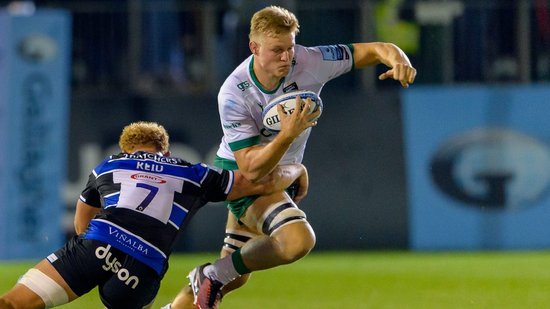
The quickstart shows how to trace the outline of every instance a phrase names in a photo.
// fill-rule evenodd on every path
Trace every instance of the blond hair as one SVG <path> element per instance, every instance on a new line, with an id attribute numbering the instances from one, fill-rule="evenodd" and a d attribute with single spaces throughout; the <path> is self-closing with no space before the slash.
<path id="1" fill-rule="evenodd" d="M 168 152 L 169 146 L 169 135 L 163 126 L 154 122 L 139 121 L 130 124 L 124 127 L 119 139 L 119 146 L 122 152 L 127 153 L 132 153 L 144 147 L 149 148 L 155 148 L 156 151 L 164 153 Z"/>
<path id="2" fill-rule="evenodd" d="M 297 35 L 299 31 L 299 22 L 295 15 L 291 12 L 284 8 L 276 6 L 269 6 L 257 12 L 252 16 L 249 37 L 252 40 L 257 39 L 261 36 L 276 37 L 281 34 L 291 33 Z"/>

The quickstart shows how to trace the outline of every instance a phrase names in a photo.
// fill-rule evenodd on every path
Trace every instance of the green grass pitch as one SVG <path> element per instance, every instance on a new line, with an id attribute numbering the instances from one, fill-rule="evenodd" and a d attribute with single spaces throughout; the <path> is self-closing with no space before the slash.
<path id="1" fill-rule="evenodd" d="M 368 252 L 315 252 L 293 264 L 255 273 L 247 286 L 227 296 L 220 307 L 226 309 L 239 309 L 258 308 L 269 309 L 304 308 L 327 309 L 352 308 L 435 308 L 550 308 L 550 252 L 545 251 L 523 252 L 486 252 L 424 253 L 402 252 Z M 171 266 L 163 282 L 154 307 L 159 308 L 169 302 L 186 281 L 185 275 L 195 265 L 216 259 L 214 254 L 176 254 L 171 257 Z M 22 262 L 0 262 L 0 293 L 7 291 L 24 271 L 34 263 Z M 83 297 L 60 308 L 102 308 L 96 289 Z"/>

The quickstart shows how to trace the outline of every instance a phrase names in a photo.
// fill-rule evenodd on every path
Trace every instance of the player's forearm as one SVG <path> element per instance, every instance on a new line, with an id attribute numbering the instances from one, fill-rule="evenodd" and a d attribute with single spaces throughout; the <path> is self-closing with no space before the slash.
<path id="1" fill-rule="evenodd" d="M 252 195 L 256 195 L 260 194 L 263 189 L 263 184 L 259 184 L 251 182 L 245 177 L 241 171 L 237 170 L 238 171 L 234 171 L 234 179 L 232 188 L 227 197 L 227 200 L 234 200 L 245 196 Z"/>
<path id="2" fill-rule="evenodd" d="M 381 42 L 374 42 L 370 43 L 354 43 L 354 64 L 357 69 L 382 63 L 389 67 L 393 67 L 397 64 L 410 64 L 410 61 L 404 52 L 394 44 Z"/>
<path id="3" fill-rule="evenodd" d="M 252 182 L 247 179 L 240 170 L 234 171 L 234 181 L 232 189 L 227 198 L 229 200 L 237 199 L 244 196 L 253 195 L 268 195 L 279 191 L 283 191 L 299 179 L 301 180 L 305 180 L 307 187 L 307 169 L 301 164 L 293 164 L 289 165 L 276 166 L 273 171 L 261 179 L 255 182 Z"/>
<path id="4" fill-rule="evenodd" d="M 270 173 L 278 164 L 292 143 L 294 139 L 286 137 L 284 134 L 279 134 L 274 140 L 266 145 L 251 147 L 247 149 L 241 150 L 235 153 L 236 159 L 239 166 L 239 169 L 247 179 L 253 182 L 258 181 Z"/>

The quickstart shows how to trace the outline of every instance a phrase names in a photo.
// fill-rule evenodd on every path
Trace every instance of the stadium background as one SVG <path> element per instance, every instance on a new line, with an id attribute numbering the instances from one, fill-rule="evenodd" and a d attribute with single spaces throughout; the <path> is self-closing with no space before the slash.
<path id="1" fill-rule="evenodd" d="M 59 218 L 37 209 L 35 226 L 48 225 L 64 236 L 71 234 L 74 203 L 92 167 L 105 155 L 114 153 L 121 126 L 135 120 L 152 120 L 164 124 L 171 134 L 174 153 L 193 161 L 210 161 L 221 136 L 216 107 L 217 89 L 228 72 L 247 55 L 247 25 L 251 12 L 268 4 L 281 4 L 293 9 L 302 27 L 296 42 L 305 46 L 366 41 L 391 41 L 405 49 L 418 71 L 416 84 L 404 91 L 394 82 L 375 79 L 383 67 L 353 72 L 328 83 L 322 93 L 326 111 L 310 139 L 304 162 L 309 169 L 311 182 L 309 196 L 302 204 L 318 236 L 317 250 L 424 249 L 547 249 L 550 241 L 542 222 L 547 214 L 548 171 L 532 175 L 548 167 L 548 124 L 544 121 L 547 85 L 550 78 L 550 29 L 548 1 L 389 1 L 217 1 L 50 1 L 18 2 L 18 10 L 62 10 L 70 15 L 68 112 L 64 120 L 67 138 L 55 139 L 66 151 L 66 166 L 60 169 L 59 202 L 48 206 L 63 210 Z M 526 197 L 510 198 L 522 188 L 502 186 L 499 200 L 457 197 L 429 177 L 432 166 L 425 165 L 444 143 L 473 128 L 491 128 L 496 125 L 526 133 L 517 139 L 497 139 L 505 158 L 496 156 L 501 166 L 492 166 L 494 156 L 486 160 L 489 172 L 507 172 L 527 179 L 521 184 L 527 189 L 536 182 L 538 191 Z M 177 245 L 177 252 L 211 252 L 219 249 L 227 211 L 220 204 L 202 210 Z M 438 132 L 454 121 L 467 124 L 473 113 L 471 102 L 476 106 L 488 106 L 481 111 L 486 117 L 465 127 L 455 126 L 439 140 L 427 141 L 413 132 Z M 14 222 L 7 209 L 19 207 L 5 189 L 13 175 L 2 173 L 0 195 L 0 221 Z M 36 237 L 25 241 L 47 244 L 44 249 L 30 251 L 16 258 L 38 258 L 60 245 L 35 233 Z M 4 228 L 0 243 L 3 253 L 14 247 L 14 235 Z M 535 159 L 527 152 L 514 152 L 524 147 L 524 139 L 536 139 Z M 11 67 L 0 60 L 0 82 L 6 82 Z M 464 184 L 465 196 L 488 189 L 479 186 L 473 189 Z M 516 113 L 515 105 L 530 105 L 530 114 Z M 0 152 L 11 152 L 10 146 L 0 137 Z M 2 135 L 24 134 L 3 126 Z M 519 157 L 531 164 L 515 165 L 509 162 Z M 2 104 L 7 105 L 12 98 L 0 92 Z M 432 151 L 426 155 L 414 152 L 425 147 Z M 0 1 L 0 5 L 7 13 L 9 1 Z M 483 171 L 484 166 L 476 160 L 474 167 Z M 492 149 L 492 140 L 482 140 Z M 438 234 L 436 240 L 425 234 Z M 435 208 L 422 208 L 425 203 Z M 414 186 L 427 181 L 424 187 Z M 458 221 L 459 227 L 449 228 Z"/>

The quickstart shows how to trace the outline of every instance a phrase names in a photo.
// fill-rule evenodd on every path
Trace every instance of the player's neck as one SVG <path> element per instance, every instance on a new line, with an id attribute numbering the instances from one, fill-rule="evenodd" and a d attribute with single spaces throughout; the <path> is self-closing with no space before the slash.
<path id="1" fill-rule="evenodd" d="M 166 154 L 164 154 L 156 149 L 156 147 L 144 146 L 139 146 L 135 148 L 134 148 L 132 152 L 133 153 L 141 151 L 144 152 L 152 153 L 157 154 L 162 156 Z"/>
<path id="2" fill-rule="evenodd" d="M 281 80 L 281 77 L 275 76 L 266 72 L 262 70 L 254 64 L 253 68 L 254 74 L 257 80 L 264 89 L 268 91 L 272 91 L 276 89 L 280 84 Z"/>

